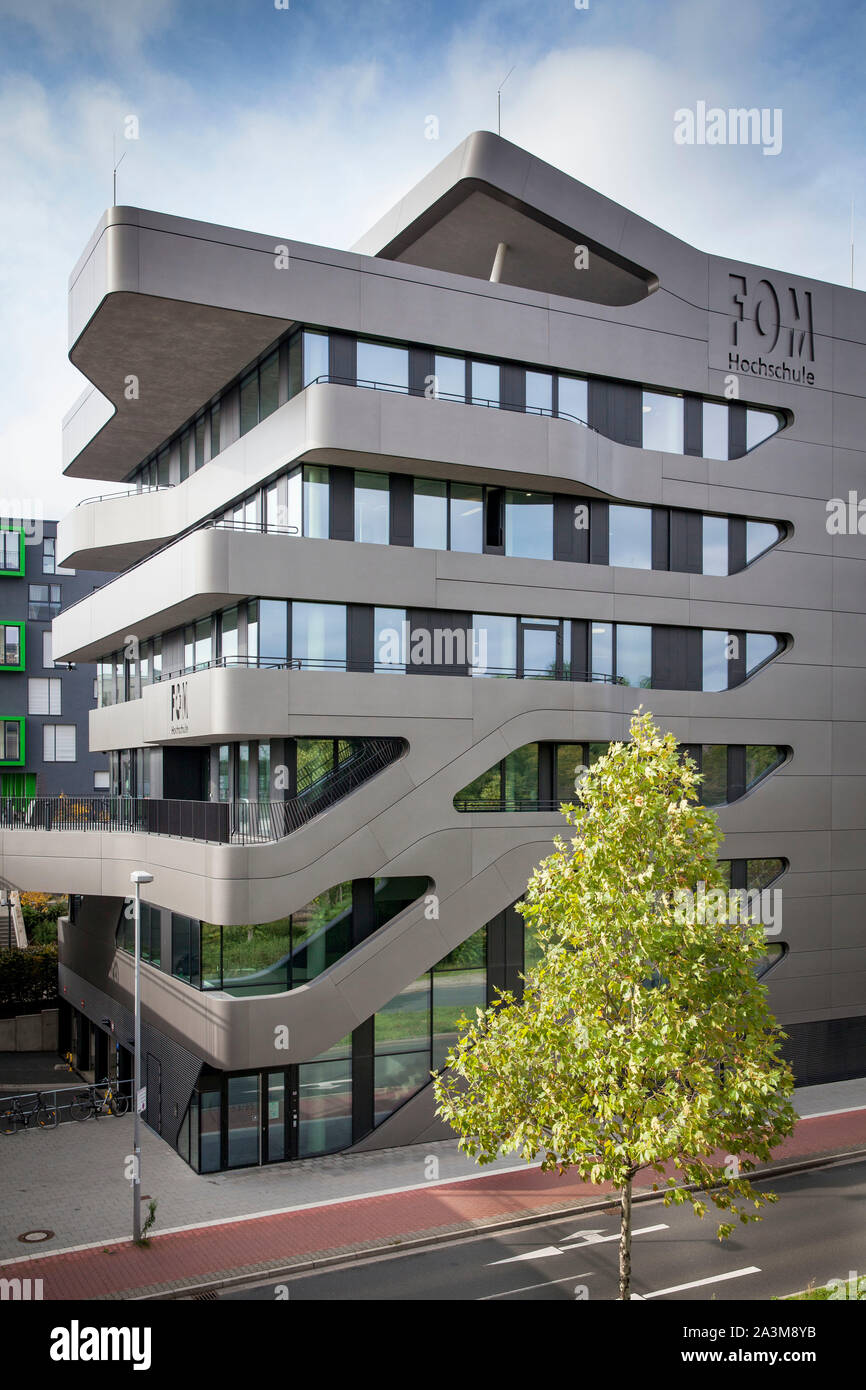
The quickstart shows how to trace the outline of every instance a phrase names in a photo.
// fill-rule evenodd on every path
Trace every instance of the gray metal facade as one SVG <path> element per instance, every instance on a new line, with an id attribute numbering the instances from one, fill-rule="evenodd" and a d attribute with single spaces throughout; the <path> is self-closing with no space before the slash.
<path id="1" fill-rule="evenodd" d="M 828 502 L 866 491 L 866 300 L 861 292 L 701 253 L 496 136 L 473 134 L 348 253 L 127 208 L 108 210 L 70 279 L 71 358 L 92 383 L 65 425 L 69 473 L 123 480 L 166 445 L 166 488 L 80 508 L 60 526 L 60 559 L 127 571 L 57 620 L 59 652 L 70 659 L 106 659 L 130 634 L 176 642 L 180 626 L 250 597 L 406 608 L 453 627 L 474 613 L 646 626 L 670 633 L 651 690 L 580 680 L 481 680 L 441 669 L 399 678 L 366 670 L 219 668 L 183 672 L 183 720 L 169 680 L 91 715 L 91 744 L 100 751 L 332 736 L 405 738 L 407 755 L 317 819 L 275 844 L 207 844 L 112 828 L 99 833 L 0 831 L 0 859 L 11 882 L 83 893 L 80 923 L 64 936 L 65 967 L 125 1003 L 132 969 L 104 924 L 84 929 L 99 897 L 124 897 L 131 868 L 150 867 L 154 905 L 214 923 L 268 922 L 298 909 L 339 881 L 383 875 L 427 875 L 440 901 L 437 918 L 410 907 L 300 990 L 251 999 L 200 991 L 145 965 L 145 1017 L 187 1055 L 224 1074 L 273 1066 L 274 1028 L 289 1029 L 288 1064 L 300 1065 L 361 1028 L 401 990 L 517 899 L 562 820 L 552 812 L 458 813 L 453 797 L 483 771 L 529 742 L 620 739 L 638 699 L 686 745 L 780 745 L 791 752 L 772 775 L 718 813 L 731 860 L 781 859 L 784 955 L 767 980 L 801 1082 L 862 1073 L 866 1003 L 866 559 L 860 532 L 828 528 Z M 353 469 L 555 494 L 557 498 L 654 508 L 653 549 L 668 559 L 650 568 L 611 565 L 603 550 L 550 559 L 413 547 L 396 524 L 403 483 L 393 483 L 391 544 L 351 540 L 350 512 L 332 496 L 329 536 L 262 534 L 207 524 L 289 467 L 306 462 L 346 480 Z M 239 378 L 298 324 L 330 330 L 326 373 L 291 392 L 288 357 L 280 356 L 280 405 L 254 428 L 241 433 Z M 696 516 L 778 522 L 779 543 L 728 574 L 701 572 Z M 700 631 L 779 635 L 774 659 L 719 690 L 699 688 Z M 437 352 L 502 363 L 500 409 L 429 398 L 422 386 Z M 589 427 L 523 409 L 519 387 L 525 370 L 587 376 Z M 404 393 L 355 387 L 351 345 L 360 338 L 411 345 L 414 377 Z M 681 448 L 645 447 L 643 391 L 682 394 L 686 420 Z M 177 439 L 221 393 L 222 448 L 187 477 L 179 469 Z M 429 1103 L 417 1096 L 363 1143 L 419 1140 L 432 1131 Z M 729 406 L 729 457 L 703 455 L 701 403 Z M 747 410 L 777 412 L 780 429 L 749 448 Z M 129 372 L 149 385 L 135 401 L 123 395 Z M 501 243 L 507 247 L 500 281 L 486 279 Z"/>

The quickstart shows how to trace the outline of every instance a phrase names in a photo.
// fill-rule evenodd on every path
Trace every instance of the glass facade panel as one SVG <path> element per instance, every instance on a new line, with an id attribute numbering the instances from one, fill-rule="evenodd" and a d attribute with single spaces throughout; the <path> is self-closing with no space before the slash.
<path id="1" fill-rule="evenodd" d="M 681 454 L 684 448 L 684 400 L 680 396 L 644 391 L 642 401 L 643 427 L 643 448 Z"/>
<path id="2" fill-rule="evenodd" d="M 616 656 L 617 676 L 620 683 L 639 688 L 651 689 L 652 679 L 652 628 L 648 626 L 617 623 L 616 628 Z"/>
<path id="3" fill-rule="evenodd" d="M 221 934 L 222 988 L 233 995 L 269 994 L 283 992 L 291 987 L 290 969 L 292 945 L 291 918 L 285 917 L 271 922 L 252 925 L 222 926 Z"/>
<path id="4" fill-rule="evenodd" d="M 474 361 L 471 364 L 471 383 L 472 403 L 484 405 L 488 404 L 498 406 L 500 399 L 500 368 L 498 364 Z"/>
<path id="5" fill-rule="evenodd" d="M 264 419 L 276 410 L 278 406 L 278 395 L 279 365 L 278 352 L 275 351 L 261 363 L 259 370 L 260 386 L 260 419 Z"/>
<path id="6" fill-rule="evenodd" d="M 702 749 L 702 758 L 701 763 L 703 779 L 701 786 L 701 798 L 704 805 L 708 807 L 721 806 L 727 802 L 727 747 L 722 745 L 704 745 Z"/>
<path id="7" fill-rule="evenodd" d="M 242 436 L 250 430 L 258 423 L 259 415 L 259 385 L 257 372 L 251 372 L 240 384 L 240 432 Z"/>
<path id="8" fill-rule="evenodd" d="M 775 654 L 778 648 L 778 642 L 774 634 L 760 633 L 746 633 L 746 671 L 748 675 Z"/>
<path id="9" fill-rule="evenodd" d="M 553 389 L 553 379 L 550 374 L 531 371 L 526 371 L 525 401 L 527 412 L 548 414 L 552 413 Z"/>
<path id="10" fill-rule="evenodd" d="M 706 575 L 727 575 L 729 570 L 728 547 L 728 520 L 723 517 L 704 515 L 702 519 L 702 573 Z"/>
<path id="11" fill-rule="evenodd" d="M 472 619 L 473 660 L 471 671 L 472 676 L 515 676 L 517 653 L 517 618 L 500 615 L 475 614 Z"/>
<path id="12" fill-rule="evenodd" d="M 316 898 L 299 911 L 292 914 L 292 986 L 296 987 L 315 978 L 351 949 L 353 906 L 351 881 L 336 885 Z"/>
<path id="13" fill-rule="evenodd" d="M 417 548 L 447 549 L 448 516 L 447 483 L 433 480 L 414 479 L 413 513 L 414 533 L 413 544 Z"/>
<path id="14" fill-rule="evenodd" d="M 725 631 L 704 630 L 702 636 L 702 691 L 722 691 L 728 688 L 729 665 L 728 656 L 728 635 Z"/>
<path id="15" fill-rule="evenodd" d="M 505 490 L 505 555 L 544 559 L 553 559 L 553 498 L 547 494 L 510 490 Z"/>
<path id="16" fill-rule="evenodd" d="M 533 810 L 538 802 L 538 773 L 539 753 L 537 744 L 530 744 L 513 751 L 507 755 L 504 761 L 504 794 L 507 805 L 515 804 L 517 808 Z"/>
<path id="17" fill-rule="evenodd" d="M 257 1073 L 243 1076 L 230 1076 L 227 1081 L 227 1167 L 248 1166 L 259 1163 L 260 1149 L 259 1090 L 260 1079 Z"/>
<path id="18" fill-rule="evenodd" d="M 474 1022 L 477 1008 L 483 1009 L 486 1004 L 487 973 L 483 955 L 483 939 L 481 960 L 474 968 L 433 970 L 433 1034 L 432 1069 L 440 1069 L 444 1064 L 448 1051 L 455 1045 L 462 1031 L 459 1026 L 461 1016 Z"/>
<path id="19" fill-rule="evenodd" d="M 558 744 L 556 748 L 556 799 L 561 802 L 572 803 L 577 799 L 579 782 L 585 767 L 585 752 L 583 744 Z"/>
<path id="20" fill-rule="evenodd" d="M 200 1172 L 205 1173 L 219 1171 L 222 1166 L 221 1159 L 221 1095 L 218 1089 L 202 1090 L 200 1095 L 193 1098 L 199 1102 L 200 1138 Z"/>
<path id="21" fill-rule="evenodd" d="M 257 764 L 257 795 L 260 802 L 269 801 L 271 797 L 272 786 L 271 779 L 271 751 L 270 742 L 262 740 L 258 743 Z"/>
<path id="22" fill-rule="evenodd" d="M 286 1156 L 285 1147 L 286 1112 L 285 1099 L 285 1076 L 283 1072 L 270 1072 L 267 1077 L 266 1103 L 267 1109 L 266 1119 L 267 1125 L 267 1160 L 271 1162 L 283 1160 Z"/>
<path id="23" fill-rule="evenodd" d="M 702 456 L 706 458 L 727 460 L 729 456 L 729 407 L 725 404 L 704 401 L 702 405 L 702 429 L 703 433 Z"/>
<path id="24" fill-rule="evenodd" d="M 450 550 L 479 554 L 482 552 L 483 517 L 482 492 L 481 486 L 453 483 L 451 487 L 450 510 Z"/>
<path id="25" fill-rule="evenodd" d="M 374 670 L 378 673 L 406 674 L 406 609 L 376 607 L 374 611 Z"/>
<path id="26" fill-rule="evenodd" d="M 465 359 L 446 355 L 436 354 L 434 358 L 435 391 L 437 396 L 460 401 L 465 401 L 466 391 L 466 368 Z"/>
<path id="27" fill-rule="evenodd" d="M 425 974 L 405 987 L 376 1013 L 374 1029 L 376 1053 L 423 1051 L 427 1054 L 430 1044 L 430 974 Z"/>
<path id="28" fill-rule="evenodd" d="M 750 788 L 773 769 L 779 765 L 783 759 L 784 755 L 777 746 L 773 745 L 760 746 L 746 745 L 746 787 Z"/>
<path id="29" fill-rule="evenodd" d="M 359 340 L 357 344 L 357 382 L 372 383 L 389 390 L 404 392 L 408 392 L 409 360 L 408 349 L 389 345 Z"/>
<path id="30" fill-rule="evenodd" d="M 286 483 L 286 508 L 285 523 L 291 530 L 293 534 L 300 535 L 304 533 L 303 475 L 303 471 L 300 467 L 293 470 L 288 476 Z"/>
<path id="31" fill-rule="evenodd" d="M 361 471 L 355 471 L 354 484 L 354 537 L 357 542 L 388 544 L 390 537 L 389 515 L 390 505 L 389 479 L 387 474 Z"/>
<path id="32" fill-rule="evenodd" d="M 592 623 L 590 638 L 590 662 L 591 680 L 613 679 L 613 628 L 611 623 Z"/>
<path id="33" fill-rule="evenodd" d="M 303 471 L 303 533 L 307 538 L 329 538 L 329 468 L 312 465 L 305 465 Z M 290 512 L 292 498 L 290 477 Z"/>
<path id="34" fill-rule="evenodd" d="M 297 602 L 292 605 L 292 657 L 306 667 L 333 669 L 345 669 L 346 659 L 346 605 Z"/>
<path id="35" fill-rule="evenodd" d="M 237 606 L 223 611 L 220 615 L 220 648 L 221 656 L 227 664 L 233 664 L 238 655 L 238 611 Z"/>
<path id="36" fill-rule="evenodd" d="M 747 408 L 746 415 L 746 441 L 747 451 L 751 450 L 778 431 L 780 425 L 779 418 L 772 412 Z"/>
<path id="37" fill-rule="evenodd" d="M 755 521 L 749 520 L 746 524 L 746 556 L 747 564 L 750 563 L 776 544 L 780 537 L 780 529 L 776 523 Z"/>
<path id="38" fill-rule="evenodd" d="M 305 387 L 320 378 L 327 380 L 329 373 L 329 340 L 327 334 L 303 331 L 303 383 Z"/>
<path id="39" fill-rule="evenodd" d="M 347 1147 L 352 1141 L 352 1081 L 351 1060 L 347 1058 L 330 1061 L 320 1061 L 303 1064 L 299 1067 L 299 1103 L 298 1148 L 299 1157 L 335 1151 Z"/>
<path id="40" fill-rule="evenodd" d="M 778 858 L 759 858 L 746 860 L 746 879 L 748 890 L 762 890 L 768 887 L 780 876 L 784 869 L 784 861 Z"/>
<path id="41" fill-rule="evenodd" d="M 429 1043 L 424 1052 L 410 1052 L 402 1054 L 376 1054 L 374 1065 L 374 1124 L 378 1125 L 399 1106 L 424 1086 L 431 1076 Z"/>
<path id="42" fill-rule="evenodd" d="M 625 566 L 644 569 L 652 569 L 652 509 L 625 505 L 609 505 L 609 564 L 615 566 Z"/>
<path id="43" fill-rule="evenodd" d="M 559 375 L 558 380 L 558 414 L 585 424 L 588 419 L 588 382 L 583 379 Z"/>

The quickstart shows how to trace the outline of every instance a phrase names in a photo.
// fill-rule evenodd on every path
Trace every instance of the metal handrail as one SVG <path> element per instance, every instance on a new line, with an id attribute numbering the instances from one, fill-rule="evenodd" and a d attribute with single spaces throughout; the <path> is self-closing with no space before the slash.
<path id="1" fill-rule="evenodd" d="M 587 421 L 566 412 L 555 412 L 542 407 L 522 407 L 502 404 L 498 401 L 477 397 L 466 398 L 455 393 L 439 392 L 432 399 L 450 400 L 456 403 L 503 409 L 515 413 L 534 414 L 567 420 L 598 433 Z M 306 383 L 302 390 L 313 384 L 335 384 L 348 385 L 423 398 L 425 393 L 419 389 L 392 384 L 338 376 L 331 374 L 323 374 Z M 107 583 L 113 583 L 195 531 L 223 524 L 217 518 L 211 517 L 186 529 L 132 565 Z M 127 493 L 107 494 L 101 497 L 89 498 L 76 505 L 103 500 L 114 496 L 141 495 L 140 491 L 134 489 Z M 180 485 L 171 483 L 149 486 L 145 491 L 153 491 Z M 90 595 L 86 595 L 63 608 L 65 613 Z M 265 531 L 279 533 L 278 528 L 269 527 Z M 297 534 L 297 528 L 288 528 L 289 533 Z M 259 523 L 251 523 L 252 529 L 259 529 Z"/>
<path id="2" fill-rule="evenodd" d="M 563 804 L 570 804 L 568 798 L 560 799 L 542 799 L 537 797 L 497 799 L 493 801 L 487 801 L 482 798 L 465 798 L 457 797 L 454 801 L 454 807 L 459 812 L 509 812 L 542 813 L 559 812 Z M 578 799 L 576 792 L 572 800 Z"/>
<path id="3" fill-rule="evenodd" d="M 402 756 L 407 744 L 401 738 L 372 739 L 355 754 L 287 800 L 269 801 L 191 801 L 110 795 L 86 797 L 14 797 L 0 799 L 0 829 L 23 830 L 150 833 L 169 837 L 232 845 L 273 842 L 306 824 Z"/>
<path id="4" fill-rule="evenodd" d="M 146 492 L 154 492 L 173 488 L 177 485 L 171 482 L 166 484 L 152 484 L 139 488 L 131 485 L 129 489 L 124 491 L 117 491 L 106 494 L 95 495 L 81 500 L 77 503 L 76 507 L 106 500 L 112 500 L 120 497 L 139 496 Z"/>

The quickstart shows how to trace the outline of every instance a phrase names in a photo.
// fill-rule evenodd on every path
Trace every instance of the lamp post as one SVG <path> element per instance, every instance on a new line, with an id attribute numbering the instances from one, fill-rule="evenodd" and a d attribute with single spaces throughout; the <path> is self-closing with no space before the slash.
<path id="1" fill-rule="evenodd" d="M 141 1237 L 141 1159 L 139 1094 L 141 1083 L 141 1000 L 140 996 L 141 934 L 141 905 L 140 890 L 142 884 L 153 882 L 153 875 L 143 870 L 137 870 L 130 875 L 135 891 L 134 914 L 134 1083 L 133 1088 L 134 1134 L 133 1209 L 133 1238 L 137 1243 Z"/>

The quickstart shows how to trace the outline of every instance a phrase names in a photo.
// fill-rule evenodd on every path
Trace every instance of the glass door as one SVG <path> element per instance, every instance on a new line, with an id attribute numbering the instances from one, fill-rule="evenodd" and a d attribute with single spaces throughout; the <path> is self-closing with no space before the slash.
<path id="1" fill-rule="evenodd" d="M 525 679 L 563 679 L 563 645 L 562 622 L 558 620 L 532 619 L 521 619 L 519 627 L 518 677 Z"/>
<path id="2" fill-rule="evenodd" d="M 254 1165 L 260 1163 L 260 1148 L 259 1117 L 260 1113 L 259 1094 L 260 1078 L 258 1074 L 231 1076 L 227 1079 L 226 1098 L 227 1168 Z"/>
<path id="3" fill-rule="evenodd" d="M 262 1142 L 262 1163 L 280 1162 L 295 1157 L 297 1149 L 297 1091 L 296 1068 L 289 1068 L 266 1072 L 263 1077 Z"/>

